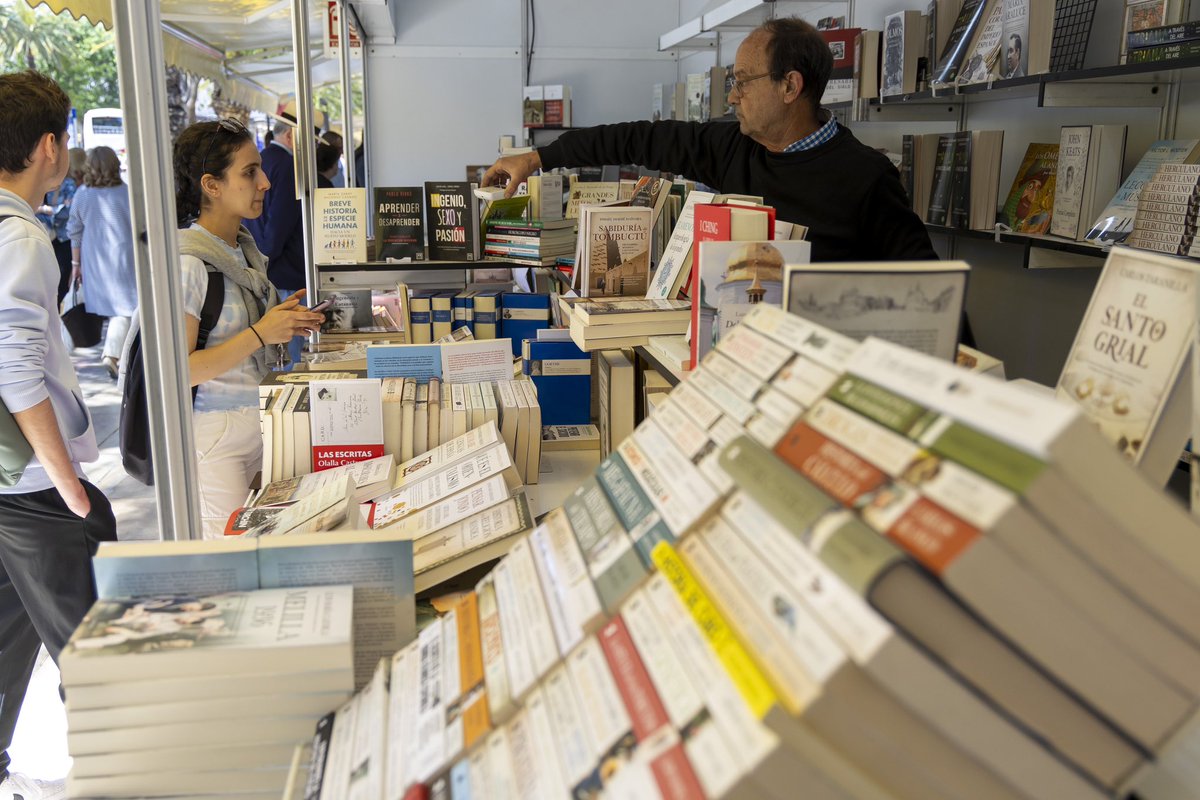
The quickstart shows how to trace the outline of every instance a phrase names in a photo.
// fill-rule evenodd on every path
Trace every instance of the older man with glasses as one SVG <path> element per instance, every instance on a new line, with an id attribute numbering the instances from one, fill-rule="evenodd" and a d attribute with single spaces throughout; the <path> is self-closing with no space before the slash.
<path id="1" fill-rule="evenodd" d="M 737 125 L 721 121 L 702 123 L 672 121 L 623 123 L 564 133 L 558 140 L 533 152 L 499 159 L 484 176 L 484 185 L 507 183 L 508 196 L 536 169 L 630 163 L 684 175 L 723 192 L 759 195 L 776 208 L 779 219 L 807 226 L 814 262 L 937 259 L 922 221 L 914 214 L 897 172 L 885 156 L 862 144 L 819 105 L 832 68 L 832 54 L 815 28 L 797 18 L 771 20 L 749 34 L 738 49 L 729 101 L 736 109 Z"/>

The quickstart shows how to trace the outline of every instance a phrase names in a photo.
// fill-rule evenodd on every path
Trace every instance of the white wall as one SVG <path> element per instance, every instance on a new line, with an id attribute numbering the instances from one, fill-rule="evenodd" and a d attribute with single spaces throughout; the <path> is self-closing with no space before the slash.
<path id="1" fill-rule="evenodd" d="M 416 185 L 428 180 L 462 180 L 465 165 L 490 163 L 496 158 L 499 135 L 522 135 L 521 92 L 524 81 L 521 59 L 521 0 L 407 0 L 398 9 L 396 46 L 368 48 L 367 65 L 370 88 L 368 122 L 372 139 L 372 181 L 377 185 Z M 678 25 L 678 4 L 673 0 L 609 0 L 599 4 L 585 0 L 537 0 L 536 33 L 530 83 L 571 85 L 575 125 L 588 125 L 649 117 L 652 84 L 673 81 L 677 66 L 673 56 L 656 52 L 659 34 Z"/>

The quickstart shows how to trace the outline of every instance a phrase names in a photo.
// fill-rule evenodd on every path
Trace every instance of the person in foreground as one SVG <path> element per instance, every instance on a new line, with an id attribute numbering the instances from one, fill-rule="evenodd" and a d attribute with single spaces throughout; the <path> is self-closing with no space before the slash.
<path id="1" fill-rule="evenodd" d="M 554 142 L 533 152 L 500 158 L 484 175 L 483 185 L 499 185 L 507 178 L 507 197 L 536 169 L 631 163 L 684 175 L 722 192 L 757 195 L 776 210 L 779 219 L 807 226 L 813 261 L 925 260 L 937 258 L 922 221 L 913 212 L 896 170 L 886 157 L 863 144 L 818 105 L 832 70 L 832 53 L 815 28 L 799 19 L 785 18 L 769 21 L 749 34 L 737 50 L 729 102 L 735 107 L 738 125 L 720 121 L 705 123 L 671 121 L 622 123 L 566 132 Z"/>
<path id="2" fill-rule="evenodd" d="M 175 142 L 174 165 L 179 232 L 190 377 L 194 392 L 194 430 L 197 453 L 203 537 L 220 538 L 229 515 L 242 504 L 252 477 L 260 470 L 262 460 L 258 384 L 273 365 L 284 363 L 287 341 L 318 328 L 325 317 L 300 305 L 303 289 L 280 303 L 277 290 L 268 279 L 266 259 L 241 221 L 259 216 L 270 183 L 261 169 L 261 158 L 250 133 L 237 120 L 198 123 L 185 130 Z M 214 324 L 201 345 L 201 320 L 209 282 L 223 280 L 223 300 Z"/>
<path id="3" fill-rule="evenodd" d="M 85 479 L 81 464 L 98 459 L 97 441 L 75 371 L 59 331 L 57 304 L 59 268 L 46 228 L 35 217 L 34 208 L 63 181 L 69 167 L 67 121 L 72 103 L 55 82 L 35 71 L 0 76 L 0 179 L 0 338 L 0 396 L 35 453 L 16 485 L 0 489 L 0 798 L 21 797 L 27 799 L 66 797 L 63 782 L 39 782 L 9 771 L 8 753 L 22 704 L 42 643 L 55 660 L 96 598 L 90 560 L 100 542 L 116 540 L 115 522 L 108 499 Z"/>

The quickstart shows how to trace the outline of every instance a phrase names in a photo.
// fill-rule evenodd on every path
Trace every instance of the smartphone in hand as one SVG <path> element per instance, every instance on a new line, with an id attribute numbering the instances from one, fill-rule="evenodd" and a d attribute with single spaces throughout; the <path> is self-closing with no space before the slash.
<path id="1" fill-rule="evenodd" d="M 333 304 L 333 298 L 327 298 L 327 299 L 310 308 L 309 311 L 314 312 L 323 312 Z"/>

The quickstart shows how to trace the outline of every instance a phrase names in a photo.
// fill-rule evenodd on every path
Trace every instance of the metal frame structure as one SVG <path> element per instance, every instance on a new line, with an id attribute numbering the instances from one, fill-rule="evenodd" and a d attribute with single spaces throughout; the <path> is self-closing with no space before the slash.
<path id="1" fill-rule="evenodd" d="M 158 2 L 113 2 L 113 18 L 130 165 L 129 186 L 141 328 L 149 334 L 143 337 L 144 356 L 160 537 L 168 539 L 192 539 L 200 536 L 199 500 L 182 292 L 182 274 L 170 265 L 178 264 L 171 141 L 162 134 L 169 129 L 162 36 L 163 16 Z M 292 51 L 296 81 L 298 130 L 313 131 L 309 0 L 280 0 L 258 14 L 271 14 L 290 4 L 292 15 Z M 316 174 L 314 138 L 310 135 L 295 136 L 297 167 L 297 196 L 302 204 L 306 281 L 310 296 L 315 296 L 320 284 L 313 257 L 312 199 Z M 348 48 L 343 46 L 341 71 L 346 140 L 350 144 L 348 185 L 353 186 L 353 128 Z M 347 44 L 349 0 L 341 0 L 342 43 Z"/>

